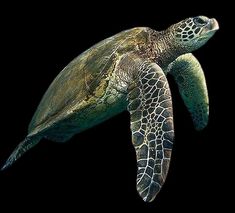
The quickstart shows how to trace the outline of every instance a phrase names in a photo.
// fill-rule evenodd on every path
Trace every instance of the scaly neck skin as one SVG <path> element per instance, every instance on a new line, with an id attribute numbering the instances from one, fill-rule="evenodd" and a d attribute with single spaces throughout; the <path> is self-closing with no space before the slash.
<path id="1" fill-rule="evenodd" d="M 154 31 L 151 34 L 151 38 L 154 48 L 152 60 L 153 59 L 164 71 L 168 65 L 178 57 L 186 52 L 183 48 L 176 44 L 174 36 L 170 31 L 172 30 L 168 29 L 167 30 L 158 32 Z"/>

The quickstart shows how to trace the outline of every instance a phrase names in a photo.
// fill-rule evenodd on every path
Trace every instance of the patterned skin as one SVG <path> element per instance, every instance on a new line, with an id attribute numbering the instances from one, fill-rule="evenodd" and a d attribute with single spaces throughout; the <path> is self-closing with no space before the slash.
<path id="1" fill-rule="evenodd" d="M 43 97 L 30 123 L 27 136 L 24 141 L 19 144 L 3 166 L 2 170 L 8 167 L 27 151 L 38 143 L 44 137 L 57 142 L 66 142 L 74 135 L 98 124 L 125 110 L 129 110 L 131 119 L 132 142 L 136 150 L 138 170 L 137 175 L 137 190 L 144 201 L 153 201 L 165 181 L 169 167 L 174 137 L 172 102 L 169 86 L 166 77 L 167 73 L 172 74 L 178 86 L 181 95 L 192 116 L 196 129 L 202 129 L 207 125 L 209 111 L 207 90 L 204 76 L 201 66 L 195 57 L 189 53 L 203 46 L 214 34 L 218 29 L 218 21 L 201 16 L 189 18 L 171 26 L 167 30 L 158 32 L 146 27 L 129 29 L 102 41 L 89 49 L 76 58 L 62 70 L 52 83 Z"/>
<path id="2" fill-rule="evenodd" d="M 140 68 L 139 76 L 137 82 L 136 81 L 137 86 L 130 90 L 128 96 L 128 111 L 130 112 L 131 118 L 132 141 L 136 150 L 138 170 L 137 175 L 137 190 L 144 201 L 149 201 L 153 200 L 165 180 L 168 171 L 173 143 L 174 134 L 173 125 L 172 103 L 170 91 L 166 78 L 160 67 L 154 63 L 143 63 Z"/>

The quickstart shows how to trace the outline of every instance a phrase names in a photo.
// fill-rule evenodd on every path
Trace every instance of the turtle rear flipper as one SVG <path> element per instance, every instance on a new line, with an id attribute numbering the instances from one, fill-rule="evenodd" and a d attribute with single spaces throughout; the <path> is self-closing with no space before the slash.
<path id="1" fill-rule="evenodd" d="M 20 143 L 15 149 L 7 160 L 6 162 L 1 169 L 2 171 L 10 166 L 17 160 L 27 151 L 36 145 L 40 141 L 41 137 L 35 136 L 31 136 L 33 137 L 26 137 L 25 140 Z"/>

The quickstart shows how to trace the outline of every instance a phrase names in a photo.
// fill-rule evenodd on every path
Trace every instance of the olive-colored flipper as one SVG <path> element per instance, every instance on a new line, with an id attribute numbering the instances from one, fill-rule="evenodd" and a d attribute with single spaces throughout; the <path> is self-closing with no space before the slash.
<path id="1" fill-rule="evenodd" d="M 136 80 L 130 89 L 128 96 L 128 110 L 130 113 L 131 120 L 132 140 L 134 146 L 136 150 L 138 170 L 137 175 L 137 190 L 144 201 L 149 202 L 153 201 L 165 181 L 168 172 L 174 135 L 173 124 L 173 116 L 171 95 L 167 80 L 161 68 L 157 64 L 145 62 L 139 68 L 139 74 Z"/>
<path id="2" fill-rule="evenodd" d="M 192 117 L 194 125 L 196 130 L 201 130 L 207 126 L 209 113 L 209 102 L 207 88 L 204 74 L 201 66 L 197 59 L 191 54 L 186 54 L 179 57 L 168 66 L 168 72 L 173 76 L 175 80 L 178 85 L 180 94 Z"/>

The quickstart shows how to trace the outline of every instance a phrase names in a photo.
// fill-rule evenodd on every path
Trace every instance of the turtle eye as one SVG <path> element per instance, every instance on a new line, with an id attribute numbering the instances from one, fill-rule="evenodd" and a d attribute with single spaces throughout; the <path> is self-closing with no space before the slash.
<path id="1" fill-rule="evenodd" d="M 195 17 L 193 20 L 196 25 L 199 26 L 203 26 L 208 24 L 209 20 L 207 18 L 203 17 Z"/>

